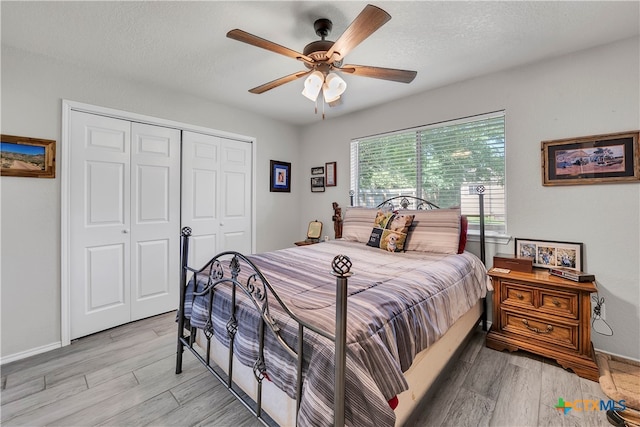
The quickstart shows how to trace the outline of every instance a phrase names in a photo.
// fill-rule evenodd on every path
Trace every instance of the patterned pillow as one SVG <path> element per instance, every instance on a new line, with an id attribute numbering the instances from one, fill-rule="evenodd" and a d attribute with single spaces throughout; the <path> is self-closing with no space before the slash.
<path id="1" fill-rule="evenodd" d="M 414 215 L 400 214 L 396 212 L 387 212 L 382 210 L 378 210 L 374 222 L 374 227 L 370 234 L 367 244 L 369 246 L 375 247 L 392 252 L 400 252 L 404 251 L 404 244 L 411 225 L 413 221 Z"/>

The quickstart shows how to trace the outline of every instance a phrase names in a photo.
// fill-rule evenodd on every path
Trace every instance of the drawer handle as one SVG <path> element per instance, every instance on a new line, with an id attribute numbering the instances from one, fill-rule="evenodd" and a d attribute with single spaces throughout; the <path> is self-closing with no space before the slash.
<path id="1" fill-rule="evenodd" d="M 547 325 L 547 327 L 545 331 L 543 331 L 537 328 L 529 326 L 528 322 L 526 319 L 522 319 L 522 323 L 524 324 L 526 328 L 536 333 L 541 334 L 547 334 L 553 331 L 553 326 L 551 325 Z"/>
<path id="2" fill-rule="evenodd" d="M 558 300 L 554 298 L 553 300 L 552 298 L 552 303 L 557 307 L 559 307 L 561 305 L 559 301 Z"/>
<path id="3" fill-rule="evenodd" d="M 522 294 L 518 293 L 517 292 L 516 297 L 520 300 L 522 300 L 524 298 Z"/>

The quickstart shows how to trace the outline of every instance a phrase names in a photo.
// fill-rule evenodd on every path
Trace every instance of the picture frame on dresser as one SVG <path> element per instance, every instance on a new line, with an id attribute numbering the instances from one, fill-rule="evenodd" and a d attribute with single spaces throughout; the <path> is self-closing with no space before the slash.
<path id="1" fill-rule="evenodd" d="M 583 243 L 573 242 L 553 241 L 529 239 L 515 238 L 514 251 L 516 258 L 533 258 L 533 267 L 549 269 L 559 267 L 568 268 L 573 270 L 582 271 L 583 265 Z"/>

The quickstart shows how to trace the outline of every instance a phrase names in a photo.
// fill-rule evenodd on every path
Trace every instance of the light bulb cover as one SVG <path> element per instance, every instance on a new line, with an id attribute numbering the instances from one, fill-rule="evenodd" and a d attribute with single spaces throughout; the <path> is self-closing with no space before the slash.
<path id="1" fill-rule="evenodd" d="M 303 96 L 315 102 L 321 89 L 323 85 L 324 79 L 324 75 L 319 71 L 314 71 L 305 79 L 303 92 L 301 92 Z"/>
<path id="2" fill-rule="evenodd" d="M 333 102 L 340 98 L 341 95 L 345 92 L 347 85 L 345 81 L 341 77 L 334 73 L 329 73 L 325 79 L 322 87 L 324 99 L 327 103 Z"/>

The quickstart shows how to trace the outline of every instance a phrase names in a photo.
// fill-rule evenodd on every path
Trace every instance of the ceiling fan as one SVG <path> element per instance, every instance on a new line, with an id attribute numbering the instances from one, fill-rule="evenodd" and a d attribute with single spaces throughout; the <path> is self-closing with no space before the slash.
<path id="1" fill-rule="evenodd" d="M 289 82 L 306 77 L 305 88 L 302 94 L 315 101 L 322 87 L 325 101 L 330 105 L 336 105 L 347 84 L 332 71 L 337 71 L 354 75 L 406 83 L 411 83 L 418 72 L 414 71 L 359 65 L 342 65 L 346 55 L 363 41 L 391 19 L 390 15 L 382 9 L 372 5 L 367 5 L 338 39 L 334 42 L 325 39 L 330 34 L 332 27 L 332 22 L 325 18 L 316 20 L 314 24 L 315 33 L 322 39 L 310 43 L 305 46 L 302 53 L 296 51 L 238 29 L 233 29 L 227 33 L 227 37 L 295 59 L 304 63 L 307 69 L 282 77 L 249 90 L 250 93 L 260 94 Z"/>

